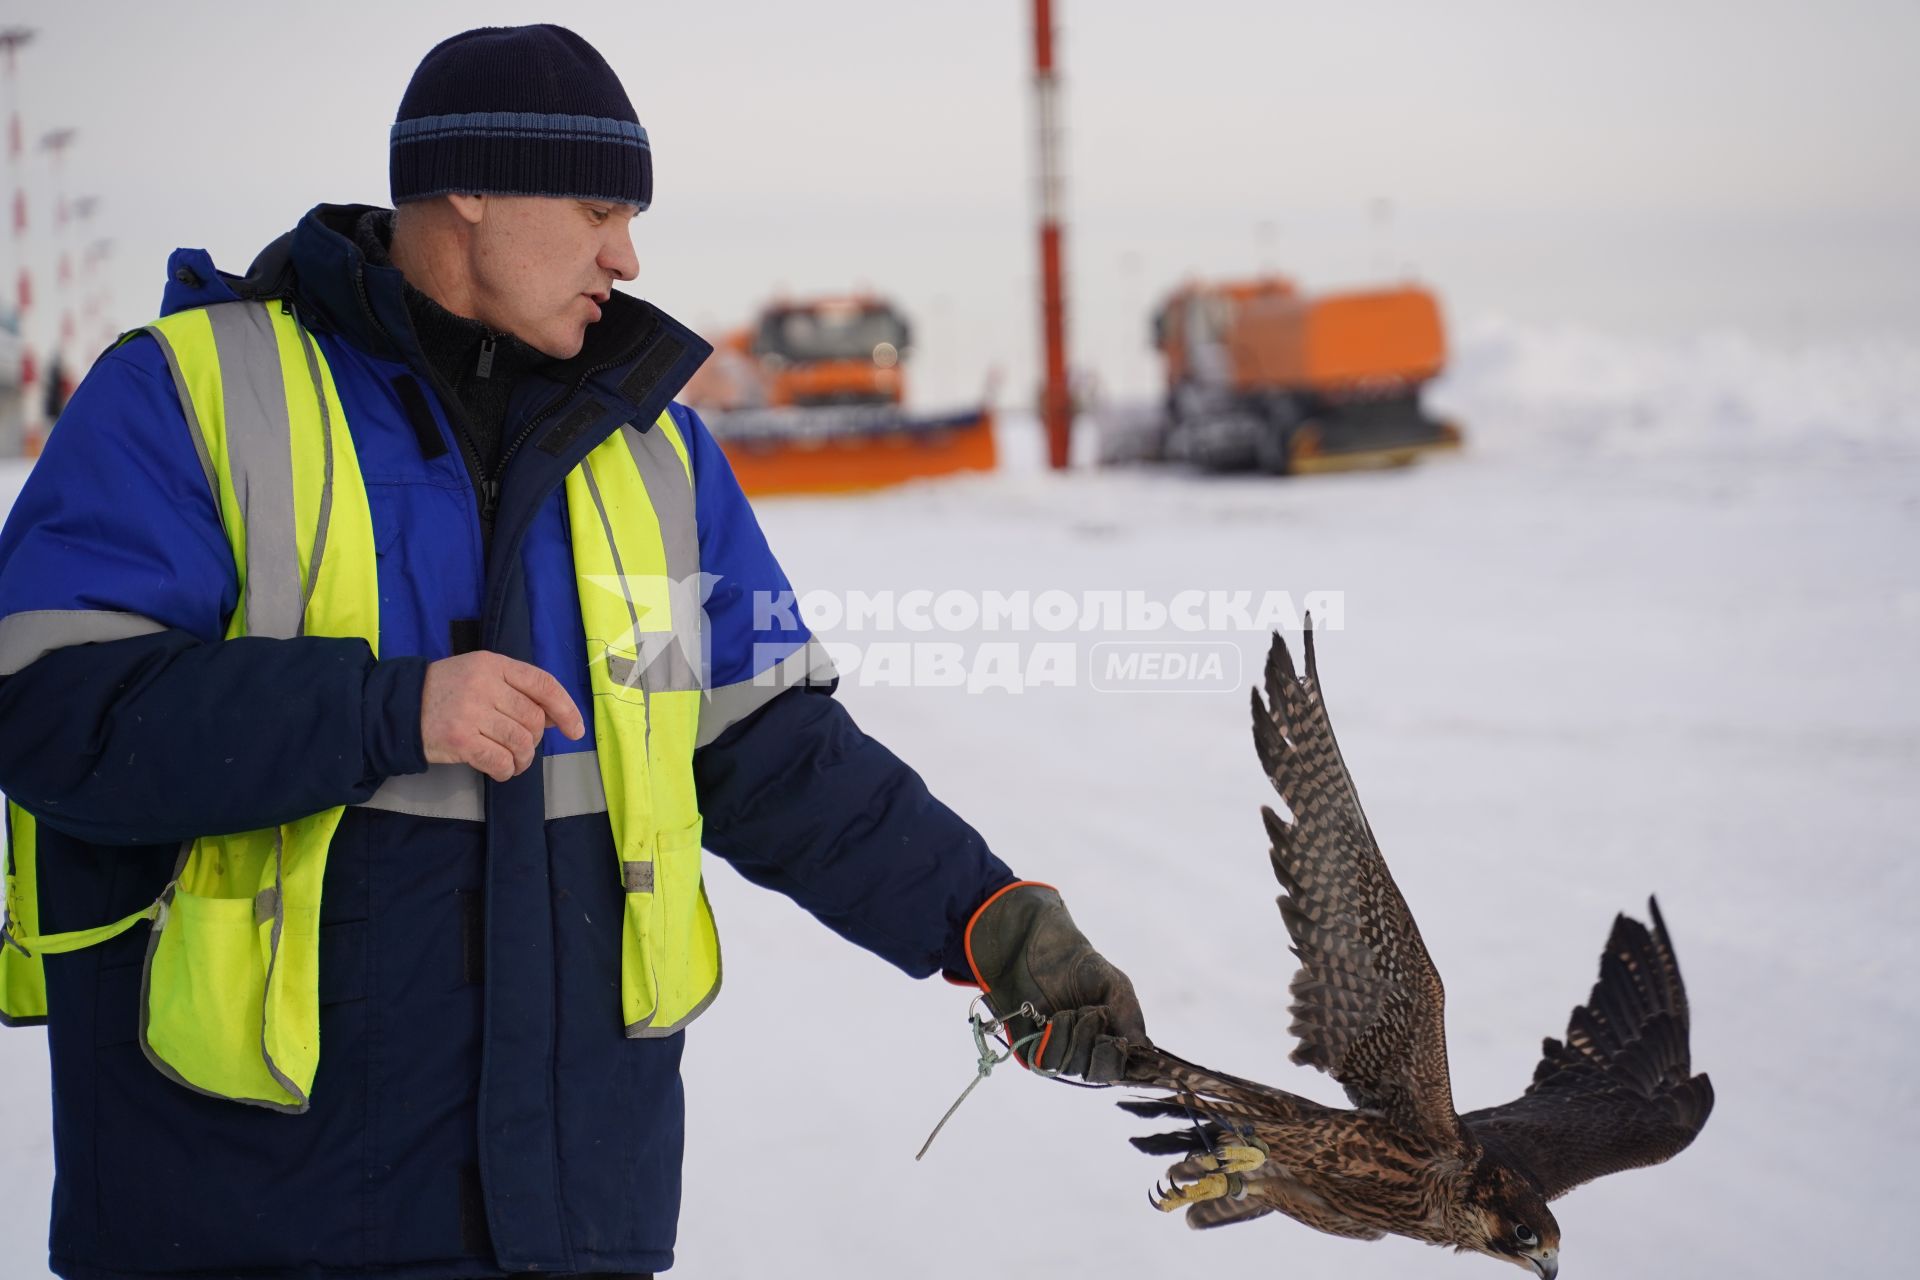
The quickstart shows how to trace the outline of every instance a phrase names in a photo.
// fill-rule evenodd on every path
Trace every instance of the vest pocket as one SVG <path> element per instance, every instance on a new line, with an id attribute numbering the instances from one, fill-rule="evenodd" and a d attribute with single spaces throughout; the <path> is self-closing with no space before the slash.
<path id="1" fill-rule="evenodd" d="M 175 1080 L 204 1093 L 288 1109 L 304 1109 L 305 1098 L 269 1059 L 297 1068 L 301 1058 L 317 1052 L 318 928 L 316 908 L 284 904 L 278 918 L 254 898 L 210 897 L 174 889 L 151 943 L 141 1009 L 143 1047 L 157 1068 Z"/>
<path id="2" fill-rule="evenodd" d="M 656 872 L 665 888 L 655 904 L 660 934 L 660 954 L 655 961 L 656 985 L 660 998 L 653 1022 L 661 1031 L 680 1025 L 711 991 L 715 981 L 713 959 L 717 954 L 717 941 L 701 878 L 702 823 L 699 819 L 679 831 L 661 833 L 657 840 Z"/>
<path id="3" fill-rule="evenodd" d="M 622 954 L 622 999 L 625 1034 L 630 1037 L 644 1036 L 657 1006 L 658 998 L 653 951 L 658 942 L 653 923 L 655 894 L 653 890 L 654 863 L 629 862 L 622 865 L 626 881 L 624 931 Z"/>
<path id="4" fill-rule="evenodd" d="M 716 984 L 717 938 L 701 880 L 702 822 L 697 818 L 690 826 L 655 835 L 652 862 L 627 862 L 623 867 L 626 894 L 628 941 L 623 985 L 627 994 L 627 1035 L 634 1038 L 671 1034 L 710 994 Z"/>

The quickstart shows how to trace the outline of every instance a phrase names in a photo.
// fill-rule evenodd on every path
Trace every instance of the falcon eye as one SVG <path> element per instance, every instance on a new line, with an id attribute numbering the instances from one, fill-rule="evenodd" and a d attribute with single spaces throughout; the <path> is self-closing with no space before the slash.
<path id="1" fill-rule="evenodd" d="M 1524 1224 L 1519 1224 L 1514 1227 L 1514 1237 L 1521 1245 L 1532 1246 L 1538 1243 L 1538 1238 L 1534 1231 Z"/>

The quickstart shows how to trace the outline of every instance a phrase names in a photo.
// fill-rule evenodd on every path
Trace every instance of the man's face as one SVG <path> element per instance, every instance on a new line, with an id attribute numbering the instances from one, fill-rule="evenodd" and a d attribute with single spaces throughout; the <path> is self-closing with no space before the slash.
<path id="1" fill-rule="evenodd" d="M 492 195 L 466 198 L 480 202 L 479 217 L 473 225 L 470 251 L 475 318 L 557 359 L 571 358 L 581 350 L 587 325 L 599 320 L 614 280 L 634 280 L 639 268 L 630 237 L 630 221 L 639 212 L 635 206 L 602 201 L 546 197 Z"/>

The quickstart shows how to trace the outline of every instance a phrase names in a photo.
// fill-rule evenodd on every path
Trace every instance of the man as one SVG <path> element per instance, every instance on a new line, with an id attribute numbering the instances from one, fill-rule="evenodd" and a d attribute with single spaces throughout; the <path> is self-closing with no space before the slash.
<path id="1" fill-rule="evenodd" d="M 679 1063 L 685 1028 L 717 993 L 720 958 L 698 873 L 701 844 L 910 974 L 976 982 L 1002 1014 L 1033 1004 L 1039 1066 L 1109 1081 L 1144 1030 L 1130 984 L 1079 935 L 1052 889 L 1019 881 L 901 762 L 853 725 L 814 639 L 771 600 L 789 588 L 719 450 L 695 414 L 670 401 L 707 349 L 673 319 L 613 288 L 638 272 L 628 226 L 651 199 L 650 144 L 622 87 L 599 53 L 572 32 L 544 26 L 465 32 L 429 52 L 404 95 L 390 143 L 394 212 L 321 205 L 235 279 L 195 250 L 173 256 L 163 318 L 105 355 L 78 391 L 0 535 L 0 784 L 16 804 L 0 1012 L 47 1025 L 54 1080 L 53 1270 L 66 1277 L 645 1275 L 671 1265 L 683 1132 Z"/>

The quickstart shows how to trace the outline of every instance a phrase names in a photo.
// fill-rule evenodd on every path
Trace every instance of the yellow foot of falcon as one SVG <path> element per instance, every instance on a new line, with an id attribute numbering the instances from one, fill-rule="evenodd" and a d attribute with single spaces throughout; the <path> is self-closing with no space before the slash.
<path id="1" fill-rule="evenodd" d="M 1257 1138 L 1249 1138 L 1245 1145 L 1225 1145 L 1210 1153 L 1200 1153 L 1175 1168 L 1169 1176 L 1174 1180 L 1165 1187 L 1157 1183 L 1149 1201 L 1157 1209 L 1167 1213 L 1203 1201 L 1225 1197 L 1239 1200 L 1245 1193 L 1245 1174 L 1262 1167 L 1269 1153 L 1266 1144 Z M 1201 1172 L 1196 1180 L 1182 1184 L 1178 1178 Z"/>

